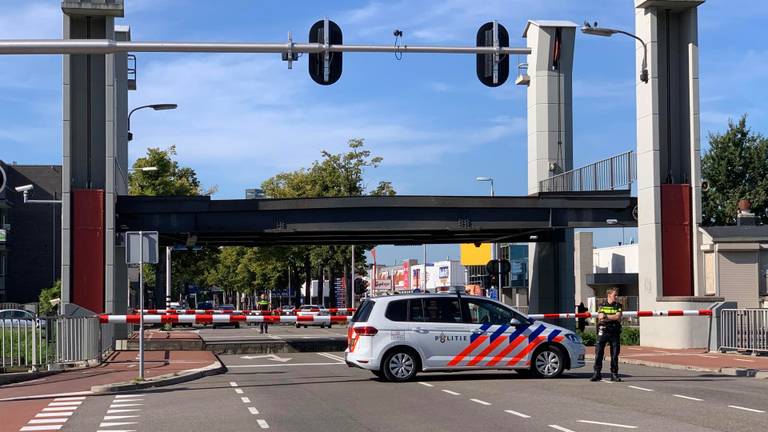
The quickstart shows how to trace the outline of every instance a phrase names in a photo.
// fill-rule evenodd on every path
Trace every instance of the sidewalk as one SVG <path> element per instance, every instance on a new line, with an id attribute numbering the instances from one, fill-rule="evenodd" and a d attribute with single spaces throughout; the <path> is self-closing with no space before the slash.
<path id="1" fill-rule="evenodd" d="M 87 396 L 92 395 L 91 387 L 132 381 L 138 377 L 138 351 L 119 351 L 111 354 L 101 365 L 90 368 L 69 370 L 61 373 L 33 380 L 0 386 L 0 416 L 3 420 L 1 429 L 10 431 L 19 429 L 44 408 L 58 395 L 62 393 Z M 151 378 L 169 374 L 177 374 L 217 364 L 218 360 L 213 353 L 206 351 L 146 351 L 145 356 L 145 378 Z"/>
<path id="2" fill-rule="evenodd" d="M 734 353 L 710 353 L 703 349 L 668 349 L 637 346 L 621 346 L 620 363 L 641 365 L 673 369 L 712 372 L 740 376 L 752 376 L 760 378 L 768 378 L 768 356 L 752 356 Z M 594 359 L 594 347 L 587 346 L 587 359 Z M 606 357 L 610 348 L 606 347 Z"/>

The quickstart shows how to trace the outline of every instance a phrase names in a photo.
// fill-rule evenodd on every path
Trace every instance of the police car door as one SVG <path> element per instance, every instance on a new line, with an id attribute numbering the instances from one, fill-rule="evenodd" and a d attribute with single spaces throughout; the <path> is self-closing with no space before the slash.
<path id="1" fill-rule="evenodd" d="M 469 327 L 470 341 L 457 357 L 452 362 L 456 367 L 477 368 L 496 368 L 511 367 L 509 363 L 522 351 L 517 349 L 528 330 L 527 322 L 519 321 L 510 309 L 494 302 L 478 298 L 468 297 L 462 297 L 463 309 Z"/>
<path id="2" fill-rule="evenodd" d="M 448 364 L 461 350 L 469 341 L 468 327 L 463 321 L 459 299 L 455 296 L 446 296 L 444 297 L 427 297 L 420 299 L 411 299 L 410 316 L 413 326 L 413 335 L 417 345 L 422 352 L 425 368 L 446 368 Z"/>

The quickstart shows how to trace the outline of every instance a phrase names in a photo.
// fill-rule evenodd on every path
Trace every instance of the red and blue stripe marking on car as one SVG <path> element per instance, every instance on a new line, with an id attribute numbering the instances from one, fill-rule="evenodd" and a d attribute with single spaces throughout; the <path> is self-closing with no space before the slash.
<path id="1" fill-rule="evenodd" d="M 482 324 L 477 331 L 470 336 L 470 344 L 448 362 L 446 366 L 462 366 L 462 362 L 469 359 L 464 366 L 492 367 L 497 365 L 508 357 L 517 347 L 522 347 L 504 366 L 516 366 L 522 361 L 526 361 L 525 365 L 529 364 L 527 356 L 537 348 L 542 342 L 560 342 L 565 338 L 561 334 L 561 330 L 553 329 L 545 335 L 544 333 L 549 327 L 540 323 L 535 323 L 531 325 L 520 325 L 507 337 L 502 337 L 509 329 L 511 325 L 500 325 L 494 330 L 490 324 Z M 476 354 L 472 357 L 472 353 L 481 348 L 487 340 L 489 344 Z M 503 346 L 494 356 L 493 353 Z M 486 334 L 493 329 L 490 335 Z M 504 347 L 504 342 L 508 343 Z"/>

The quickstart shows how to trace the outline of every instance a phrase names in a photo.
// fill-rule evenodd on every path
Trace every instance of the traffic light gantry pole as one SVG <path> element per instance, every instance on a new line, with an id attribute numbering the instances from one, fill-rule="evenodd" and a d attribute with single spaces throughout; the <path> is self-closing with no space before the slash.
<path id="1" fill-rule="evenodd" d="M 109 54 L 133 52 L 214 53 L 302 53 L 316 54 L 327 52 L 407 53 L 466 54 L 531 55 L 531 48 L 468 46 L 417 46 L 405 45 L 401 46 L 381 45 L 326 45 L 318 43 L 235 43 L 201 42 L 154 42 L 116 41 L 107 39 L 95 40 L 0 40 L 0 54 L 5 55 L 37 54 L 44 55 L 71 54 Z"/>

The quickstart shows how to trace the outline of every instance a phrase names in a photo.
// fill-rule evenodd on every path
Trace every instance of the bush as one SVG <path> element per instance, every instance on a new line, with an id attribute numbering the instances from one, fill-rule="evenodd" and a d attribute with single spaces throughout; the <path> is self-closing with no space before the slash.
<path id="1" fill-rule="evenodd" d="M 639 328 L 633 327 L 624 327 L 620 336 L 620 341 L 621 345 L 639 345 L 640 333 Z M 577 330 L 577 334 L 581 337 L 585 346 L 595 346 L 597 338 L 596 331 L 592 329 L 588 329 L 583 332 Z"/>
<path id="2" fill-rule="evenodd" d="M 57 310 L 57 306 L 53 305 L 50 301 L 59 299 L 61 295 L 61 280 L 57 280 L 53 286 L 42 290 L 39 296 L 38 316 L 56 315 Z"/>

